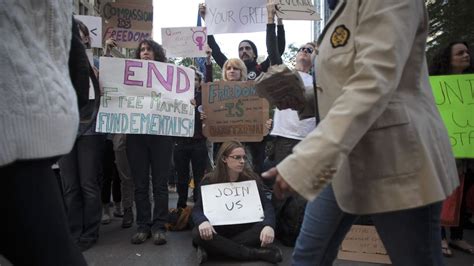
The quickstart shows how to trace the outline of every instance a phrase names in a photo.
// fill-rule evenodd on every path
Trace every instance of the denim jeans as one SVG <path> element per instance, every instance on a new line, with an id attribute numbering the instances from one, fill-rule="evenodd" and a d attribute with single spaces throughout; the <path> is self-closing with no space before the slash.
<path id="1" fill-rule="evenodd" d="M 138 232 L 150 232 L 165 231 L 165 224 L 168 220 L 168 176 L 170 172 L 171 162 L 171 155 L 173 146 L 172 137 L 168 136 L 144 135 L 140 135 L 128 134 L 126 142 L 127 154 L 135 187 L 135 201 L 137 213 L 137 218 Z M 153 216 L 149 197 L 150 175 L 150 167 L 151 169 L 151 178 L 152 182 L 154 203 L 153 210 Z"/>
<path id="2" fill-rule="evenodd" d="M 134 195 L 134 185 L 132 177 L 129 163 L 126 151 L 126 134 L 115 134 L 113 138 L 114 149 L 115 155 L 115 163 L 119 175 L 121 188 L 121 192 L 122 206 L 124 210 L 130 209 L 133 207 Z"/>
<path id="3" fill-rule="evenodd" d="M 75 242 L 92 242 L 96 241 L 98 237 L 102 211 L 101 202 L 101 176 L 100 178 L 102 156 L 105 143 L 105 135 L 86 135 L 78 138 L 72 150 L 69 154 L 63 156 L 59 161 L 61 179 L 62 183 L 67 216 L 72 237 Z"/>
<path id="4" fill-rule="evenodd" d="M 441 201 L 430 205 L 412 209 L 371 215 L 373 221 L 379 235 L 389 255 L 393 265 L 408 266 L 435 266 L 444 265 L 441 249 L 440 224 Z M 308 202 L 302 227 L 293 253 L 292 264 L 300 266 L 313 265 L 323 266 L 332 265 L 337 255 L 338 249 L 346 234 L 358 216 L 343 212 L 338 206 L 331 185 L 328 185 L 314 201 Z"/>
<path id="5" fill-rule="evenodd" d="M 184 208 L 187 206 L 188 186 L 190 178 L 190 163 L 191 161 L 194 184 L 194 189 L 193 194 L 194 202 L 196 202 L 201 179 L 203 178 L 206 166 L 207 156 L 207 148 L 205 139 L 197 140 L 190 139 L 186 140 L 178 140 L 175 146 L 174 153 L 174 162 L 178 177 L 177 191 L 179 196 L 177 204 L 177 208 Z"/>
<path id="6" fill-rule="evenodd" d="M 112 140 L 105 140 L 105 144 L 102 161 L 102 179 L 101 194 L 102 204 L 109 204 L 112 196 L 113 203 L 119 203 L 122 201 L 121 194 L 121 182 L 115 162 L 116 161 L 113 146 Z"/>
<path id="7" fill-rule="evenodd" d="M 243 143 L 248 153 L 247 155 L 250 155 L 253 171 L 259 175 L 262 173 L 263 166 L 265 158 L 265 151 L 266 141 L 265 139 L 260 142 L 247 142 Z"/>
<path id="8" fill-rule="evenodd" d="M 300 140 L 276 136 L 275 140 L 274 141 L 274 160 L 276 164 L 280 163 L 285 158 L 292 153 L 293 148 L 300 142 Z"/>

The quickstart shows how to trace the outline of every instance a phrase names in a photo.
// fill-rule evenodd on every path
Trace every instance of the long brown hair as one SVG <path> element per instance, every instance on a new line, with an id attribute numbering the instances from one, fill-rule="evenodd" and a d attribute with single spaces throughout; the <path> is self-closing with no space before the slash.
<path id="1" fill-rule="evenodd" d="M 223 183 L 230 182 L 227 164 L 224 163 L 224 159 L 228 157 L 236 148 L 243 148 L 245 151 L 245 148 L 240 142 L 236 141 L 229 141 L 221 144 L 221 145 L 216 157 L 216 165 L 215 169 L 204 178 L 203 181 L 206 180 L 208 184 L 219 183 Z M 260 184 L 260 180 L 257 174 L 253 172 L 246 160 L 243 171 L 239 175 L 237 181 L 255 180 Z"/>
<path id="2" fill-rule="evenodd" d="M 140 50 L 142 45 L 146 43 L 152 50 L 154 54 L 154 60 L 156 61 L 163 62 L 167 62 L 166 54 L 164 49 L 161 45 L 154 41 L 150 39 L 143 39 L 139 44 L 136 50 L 135 51 L 135 59 L 141 59 L 140 56 Z"/>

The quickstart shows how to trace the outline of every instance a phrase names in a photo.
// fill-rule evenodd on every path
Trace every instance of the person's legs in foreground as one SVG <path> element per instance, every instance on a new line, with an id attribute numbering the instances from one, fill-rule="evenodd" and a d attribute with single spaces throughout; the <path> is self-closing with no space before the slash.
<path id="1" fill-rule="evenodd" d="M 128 159 L 135 188 L 135 201 L 137 214 L 136 219 L 137 227 L 138 225 L 137 231 L 132 237 L 131 242 L 134 244 L 140 244 L 146 241 L 151 235 L 151 206 L 149 198 L 149 186 L 150 182 L 149 173 L 150 155 L 147 146 L 147 135 L 133 135 L 131 134 L 127 136 L 126 146 Z"/>
<path id="2" fill-rule="evenodd" d="M 165 225 L 168 221 L 168 176 L 170 172 L 171 162 L 172 158 L 169 156 L 172 152 L 173 146 L 173 142 L 172 137 L 166 136 L 150 136 L 149 148 L 151 155 L 151 161 L 153 194 L 154 200 L 153 217 L 151 230 L 154 244 L 159 245 L 166 244 L 166 230 Z"/>
<path id="3" fill-rule="evenodd" d="M 441 243 L 440 220 L 441 203 L 437 203 L 415 209 L 371 215 L 378 232 L 390 256 L 393 265 L 413 266 L 434 265 L 444 265 L 441 253 Z M 345 213 L 339 208 L 335 199 L 332 187 L 328 185 L 314 201 L 308 203 L 301 231 L 298 237 L 293 256 L 292 265 L 332 265 L 337 255 L 338 248 L 357 216 Z"/>
<path id="4" fill-rule="evenodd" d="M 120 179 L 121 194 L 123 213 L 122 228 L 128 228 L 132 226 L 134 219 L 132 208 L 134 199 L 134 186 L 127 157 L 125 150 L 120 151 L 115 151 L 115 162 L 117 167 L 117 171 Z"/>
<path id="5" fill-rule="evenodd" d="M 414 266 L 435 266 L 444 265 L 441 249 L 440 215 L 442 202 L 432 204 L 414 209 L 372 215 L 372 219 L 388 253 L 393 265 Z"/>
<path id="6" fill-rule="evenodd" d="M 328 266 L 332 265 L 337 255 L 338 249 L 345 236 L 358 216 L 346 213 L 341 210 L 337 204 L 331 184 L 321 191 L 317 198 L 312 201 L 307 203 L 303 222 L 300 233 L 297 239 L 292 259 L 292 265 L 303 266 L 309 265 Z"/>
<path id="7" fill-rule="evenodd" d="M 57 181 L 51 168 L 54 159 L 40 159 L 42 160 L 20 161 L 0 168 L 0 208 L 5 216 L 1 221 L 0 232 L 0 254 L 4 255 L 13 265 L 86 265 L 84 258 L 73 241 L 69 231 L 63 203 Z"/>
<path id="8" fill-rule="evenodd" d="M 110 201 L 111 195 L 111 191 L 115 165 L 114 163 L 113 146 L 110 140 L 105 140 L 104 150 L 101 162 L 102 166 L 101 198 L 102 202 L 102 213 L 101 224 L 109 224 L 111 221 Z"/>
<path id="9" fill-rule="evenodd" d="M 198 196 L 200 184 L 205 172 L 207 157 L 207 149 L 205 140 L 201 140 L 193 145 L 193 148 L 191 158 L 192 167 L 194 183 L 193 198 L 194 202 L 198 201 Z"/>
<path id="10" fill-rule="evenodd" d="M 248 154 L 251 158 L 252 167 L 255 173 L 259 175 L 262 173 L 263 165 L 265 158 L 265 146 L 266 141 L 265 139 L 260 142 L 246 142 L 245 145 L 247 150 L 249 151 Z"/>
<path id="11" fill-rule="evenodd" d="M 66 208 L 66 214 L 68 221 L 68 227 L 74 242 L 78 244 L 83 230 L 83 203 L 82 190 L 80 184 L 78 164 L 78 144 L 77 139 L 72 150 L 67 154 L 61 157 L 58 162 L 60 169 L 60 175 L 63 188 L 63 192 L 64 204 Z"/>
<path id="12" fill-rule="evenodd" d="M 190 168 L 189 165 L 191 159 L 192 147 L 188 147 L 189 144 L 185 143 L 180 143 L 174 146 L 174 152 L 173 150 L 174 158 L 174 163 L 177 173 L 177 187 L 176 185 L 178 195 L 177 208 L 186 208 L 187 204 L 189 181 Z"/>
<path id="13" fill-rule="evenodd" d="M 89 248 L 98 240 L 99 234 L 99 229 L 102 215 L 100 185 L 101 178 L 100 173 L 102 169 L 101 161 L 105 142 L 105 136 L 101 135 L 92 135 L 88 136 L 84 136 L 78 139 L 78 162 L 80 181 L 83 198 L 83 230 L 81 235 L 79 244 L 80 248 L 84 250 Z"/>

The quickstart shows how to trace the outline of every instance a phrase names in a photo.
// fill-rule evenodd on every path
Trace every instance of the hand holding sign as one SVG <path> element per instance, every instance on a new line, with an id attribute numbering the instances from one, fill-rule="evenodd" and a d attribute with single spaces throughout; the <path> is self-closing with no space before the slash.
<path id="1" fill-rule="evenodd" d="M 276 3 L 275 5 L 274 0 L 267 0 L 267 6 L 266 4 L 267 12 L 267 23 L 269 24 L 273 24 L 276 14 Z"/>
<path id="2" fill-rule="evenodd" d="M 319 20 L 321 19 L 319 15 L 316 11 L 312 1 L 306 0 L 300 1 L 280 1 L 276 6 L 276 15 L 280 18 L 290 20 Z"/>
<path id="3" fill-rule="evenodd" d="M 256 182 L 255 180 L 250 180 L 250 181 L 219 183 L 201 186 L 201 191 L 203 206 L 203 210 L 206 217 L 211 225 L 227 225 L 249 223 L 262 221 L 264 218 L 263 208 Z M 208 237 L 209 230 L 209 226 L 203 224 L 203 231 Z M 265 236 L 266 242 L 268 239 L 268 235 L 266 232 Z"/>
<path id="4" fill-rule="evenodd" d="M 204 3 L 200 3 L 199 6 L 199 14 L 205 21 L 206 11 L 206 4 Z"/>

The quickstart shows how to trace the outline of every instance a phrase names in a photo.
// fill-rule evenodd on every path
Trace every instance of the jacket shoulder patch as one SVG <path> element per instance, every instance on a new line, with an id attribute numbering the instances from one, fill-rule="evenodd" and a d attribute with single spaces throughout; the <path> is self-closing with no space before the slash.
<path id="1" fill-rule="evenodd" d="M 346 45 L 350 37 L 350 31 L 344 26 L 346 25 L 338 25 L 334 30 L 332 34 L 331 35 L 331 39 L 330 39 L 332 47 L 335 48 L 342 47 Z"/>

